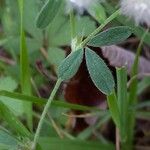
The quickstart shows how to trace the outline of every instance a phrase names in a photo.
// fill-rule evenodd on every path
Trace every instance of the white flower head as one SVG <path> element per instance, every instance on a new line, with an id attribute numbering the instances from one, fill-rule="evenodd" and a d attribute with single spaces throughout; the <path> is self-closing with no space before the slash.
<path id="1" fill-rule="evenodd" d="M 142 23 L 146 23 L 149 27 L 150 25 L 150 0 L 121 0 L 121 8 L 122 14 L 123 14 L 129 17 L 134 19 L 136 23 L 137 24 Z"/>
<path id="2" fill-rule="evenodd" d="M 92 4 L 97 2 L 99 0 L 66 0 L 68 4 L 68 11 L 69 9 L 68 13 L 69 12 L 71 7 L 75 8 L 81 15 L 84 11 L 85 10 L 89 8 Z"/>

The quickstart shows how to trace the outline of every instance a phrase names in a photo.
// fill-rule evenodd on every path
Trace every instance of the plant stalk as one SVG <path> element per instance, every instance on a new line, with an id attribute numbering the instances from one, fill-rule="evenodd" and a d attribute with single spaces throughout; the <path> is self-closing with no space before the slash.
<path id="1" fill-rule="evenodd" d="M 100 32 L 107 24 L 117 17 L 120 13 L 120 9 L 119 9 L 116 11 L 103 22 L 96 30 L 93 30 L 95 31 L 91 33 L 80 45 L 80 47 L 84 47 L 88 41 L 89 42 L 93 37 L 94 39 L 94 36 Z"/>
<path id="2" fill-rule="evenodd" d="M 39 124 L 38 122 L 38 127 L 37 127 L 33 142 L 31 149 L 34 150 L 36 149 L 36 147 L 40 134 L 42 127 L 42 126 L 44 122 L 45 117 L 48 111 L 52 101 L 60 85 L 62 81 L 61 79 L 58 79 L 52 92 L 45 106 L 41 116 L 40 119 Z"/>

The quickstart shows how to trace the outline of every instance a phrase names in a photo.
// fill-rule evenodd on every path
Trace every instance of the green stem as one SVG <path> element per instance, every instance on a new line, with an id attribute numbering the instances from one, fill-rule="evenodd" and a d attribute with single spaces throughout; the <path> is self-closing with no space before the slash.
<path id="1" fill-rule="evenodd" d="M 80 45 L 80 47 L 84 47 L 86 44 L 88 42 L 97 34 L 110 22 L 117 17 L 120 13 L 120 9 L 119 9 L 116 11 L 103 22 L 96 30 L 93 30 L 95 31 L 91 33 Z"/>
<path id="2" fill-rule="evenodd" d="M 42 126 L 44 122 L 45 117 L 48 111 L 52 101 L 60 85 L 62 81 L 61 79 L 58 79 L 54 88 L 45 106 L 43 111 L 39 122 L 38 125 L 34 138 L 32 146 L 32 150 L 35 150 L 37 144 L 40 134 L 40 132 L 42 128 Z"/>

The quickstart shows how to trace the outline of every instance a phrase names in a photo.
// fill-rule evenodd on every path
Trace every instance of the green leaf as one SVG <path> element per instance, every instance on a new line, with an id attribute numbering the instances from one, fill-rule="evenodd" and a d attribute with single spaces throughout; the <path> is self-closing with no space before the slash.
<path id="1" fill-rule="evenodd" d="M 146 30 L 142 37 L 137 49 L 136 55 L 134 61 L 134 62 L 131 69 L 131 79 L 138 74 L 139 59 L 141 53 L 144 40 L 148 32 L 148 30 Z M 136 105 L 137 103 L 138 98 L 137 94 L 138 88 L 138 80 L 136 77 L 131 83 L 129 87 L 129 89 L 130 93 L 129 91 L 128 101 L 129 105 Z M 129 141 L 129 142 L 133 142 L 134 134 L 135 118 L 136 111 L 133 109 L 132 108 L 131 112 L 128 113 L 128 119 L 129 125 L 128 123 L 127 130 L 130 132 L 127 132 L 127 137 Z"/>
<path id="2" fill-rule="evenodd" d="M 93 3 L 87 10 L 90 15 L 100 23 L 103 23 L 105 21 L 107 17 L 106 18 L 106 13 L 104 7 L 99 3 Z"/>
<path id="3" fill-rule="evenodd" d="M 65 58 L 65 53 L 62 49 L 55 47 L 50 47 L 48 50 L 48 59 L 50 63 L 51 64 L 55 66 L 57 70 L 58 67 Z"/>
<path id="4" fill-rule="evenodd" d="M 18 142 L 16 138 L 14 137 L 9 133 L 0 129 L 0 143 L 1 147 L 3 145 L 5 147 L 7 148 L 5 149 L 12 149 L 15 148 L 13 149 L 17 148 L 17 144 Z"/>
<path id="5" fill-rule="evenodd" d="M 141 39 L 146 30 L 144 27 L 140 26 L 135 26 L 135 22 L 132 21 L 134 20 L 129 20 L 129 18 L 122 15 L 120 15 L 115 19 L 115 23 L 117 20 L 117 23 L 124 25 L 126 25 L 132 28 L 135 35 L 140 39 Z M 107 3 L 103 3 L 104 6 L 107 13 L 110 15 L 116 10 L 116 7 L 112 6 L 108 1 Z M 144 42 L 150 46 L 150 33 L 148 33 L 145 38 L 144 41 Z"/>
<path id="6" fill-rule="evenodd" d="M 8 40 L 9 39 L 0 39 L 0 46 L 3 46 Z"/>
<path id="7" fill-rule="evenodd" d="M 11 92 L 15 90 L 17 87 L 18 86 L 15 80 L 8 76 L 6 77 L 1 77 L 0 80 L 0 90 L 4 90 L 11 91 Z"/>
<path id="8" fill-rule="evenodd" d="M 61 64 L 58 69 L 58 77 L 62 79 L 63 80 L 67 80 L 71 78 L 75 75 L 79 68 L 81 63 L 82 63 L 83 55 L 83 51 L 84 50 L 80 49 L 76 51 L 71 53 L 72 54 L 67 55 L 69 56 L 65 58 L 67 59 L 64 59 L 64 60 Z"/>
<path id="9" fill-rule="evenodd" d="M 88 48 L 86 48 L 85 52 L 86 58 L 86 62 L 89 73 L 92 80 L 96 87 L 102 92 L 107 95 L 111 93 L 115 85 L 114 80 L 112 74 L 107 66 L 103 60 L 93 51 Z"/>
<path id="10" fill-rule="evenodd" d="M 20 67 L 21 71 L 21 85 L 22 91 L 23 93 L 28 94 L 30 95 L 31 93 L 30 77 L 30 69 L 29 64 L 28 51 L 26 45 L 26 39 L 24 31 L 22 29 L 21 33 L 20 42 L 21 47 L 20 48 L 20 57 L 21 69 Z"/>
<path id="11" fill-rule="evenodd" d="M 35 27 L 35 17 L 36 19 L 38 12 L 39 14 L 39 7 L 41 6 L 40 1 L 30 0 L 24 0 L 24 29 L 26 32 L 27 33 L 28 33 L 33 37 L 32 40 L 36 40 L 37 45 L 40 45 L 39 48 L 42 47 L 42 42 L 43 37 L 42 32 L 41 30 Z M 29 51 L 31 50 L 28 47 Z M 38 43 L 37 41 L 38 39 Z M 27 43 L 28 45 L 28 42 Z"/>
<path id="12" fill-rule="evenodd" d="M 24 105 L 23 101 L 18 101 L 15 99 L 7 97 L 1 96 L 0 97 L 0 102 L 3 102 L 17 117 L 18 115 L 18 117 L 23 115 L 24 113 L 24 108 L 23 110 L 24 106 L 23 103 Z"/>
<path id="13" fill-rule="evenodd" d="M 128 110 L 128 105 L 127 90 L 127 71 L 126 67 L 121 67 L 123 68 L 117 68 L 117 91 L 118 105 L 120 113 L 121 118 L 120 119 L 121 129 L 120 133 L 121 135 L 121 139 L 124 140 L 126 139 L 127 135 L 126 136 L 127 126 L 127 120 L 128 116 L 127 118 Z"/>
<path id="14" fill-rule="evenodd" d="M 26 38 L 24 30 L 24 24 L 23 26 L 24 22 L 23 23 L 24 19 L 24 0 L 18 0 L 19 7 L 20 11 L 20 66 L 21 82 L 21 87 L 22 93 L 24 93 L 30 95 L 31 93 L 30 73 L 29 60 L 28 55 L 28 51 L 26 43 Z M 28 127 L 29 127 L 31 131 L 32 129 L 32 104 L 30 103 L 25 103 L 24 106 L 24 111 L 27 117 L 27 119 Z"/>
<path id="15" fill-rule="evenodd" d="M 0 96 L 7 97 L 5 98 L 9 98 L 13 101 L 14 100 L 21 101 L 32 102 L 36 104 L 42 105 L 46 104 L 47 101 L 45 100 L 47 99 L 35 97 L 34 96 L 30 96 L 12 92 L 4 91 L 0 91 Z M 52 106 L 57 107 L 69 108 L 71 109 L 85 111 L 100 111 L 100 109 L 98 108 L 85 106 L 74 104 L 69 103 L 61 101 L 55 100 L 53 101 L 52 102 Z"/>
<path id="16" fill-rule="evenodd" d="M 19 116 L 23 114 L 24 110 L 23 112 L 23 102 L 19 101 L 21 102 L 16 101 L 15 99 L 13 100 L 9 99 L 11 98 L 5 97 L 4 97 L 0 95 L 0 101 L 1 101 L 6 105 L 7 105 L 8 108 L 12 110 L 15 114 L 15 115 Z M 3 90 L 9 91 L 12 92 L 16 89 L 18 85 L 14 79 L 8 76 L 6 77 L 1 77 L 0 80 L 0 91 Z"/>
<path id="17" fill-rule="evenodd" d="M 86 141 L 76 140 L 72 140 L 64 139 L 64 140 L 57 138 L 42 138 L 39 140 L 40 146 L 41 144 L 42 149 L 46 150 L 50 150 L 48 149 L 51 148 L 51 150 L 100 150 L 98 149 L 107 150 L 114 150 L 114 145 L 109 143 L 110 144 L 104 144 L 100 142 Z"/>
<path id="18" fill-rule="evenodd" d="M 117 100 L 115 92 L 112 92 L 111 94 L 107 96 L 107 100 L 110 112 L 113 120 L 118 128 L 120 129 L 121 125 L 120 127 L 120 115 L 119 108 L 117 102 Z"/>
<path id="19" fill-rule="evenodd" d="M 53 20 L 56 15 L 58 11 L 60 6 L 61 6 L 62 0 L 48 0 L 42 8 L 38 15 L 36 22 L 36 25 L 37 27 L 42 29 L 47 27 L 49 23 Z"/>
<path id="20" fill-rule="evenodd" d="M 116 44 L 120 43 L 127 39 L 131 34 L 132 33 L 131 28 L 130 28 L 126 26 L 120 26 L 118 27 L 114 27 L 102 32 L 97 35 L 92 39 L 88 42 L 88 45 L 96 47 L 105 46 Z"/>
<path id="21" fill-rule="evenodd" d="M 1 102 L 0 103 L 0 117 L 8 123 L 9 127 L 13 129 L 15 132 L 21 136 L 30 137 L 30 133 L 26 128 L 18 119 L 7 107 L 6 105 Z"/>
<path id="22" fill-rule="evenodd" d="M 63 15 L 62 16 L 63 12 L 58 16 L 56 16 L 52 23 L 48 26 L 48 34 L 50 41 L 49 39 L 50 44 L 52 47 L 68 45 L 70 44 L 70 23 L 68 18 Z M 88 16 L 81 17 L 77 16 L 75 16 L 75 35 L 79 37 L 85 37 L 89 35 L 94 29 L 95 31 L 95 22 L 91 20 Z M 88 27 L 87 25 L 88 23 Z"/>

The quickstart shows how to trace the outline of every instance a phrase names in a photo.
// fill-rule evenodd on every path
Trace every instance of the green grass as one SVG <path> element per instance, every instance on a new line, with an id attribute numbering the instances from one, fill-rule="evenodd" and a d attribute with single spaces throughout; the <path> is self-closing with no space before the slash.
<path id="1" fill-rule="evenodd" d="M 21 89 L 23 94 L 31 95 L 31 84 L 30 80 L 31 78 L 29 64 L 28 52 L 26 44 L 26 39 L 24 29 L 24 24 L 23 26 L 24 20 L 24 16 L 23 18 L 24 12 L 24 0 L 18 0 L 18 2 L 20 13 L 20 73 L 21 85 Z M 32 118 L 32 103 L 27 102 L 23 104 L 24 106 L 24 113 L 26 114 L 27 118 L 28 126 L 32 132 L 33 125 Z"/>

